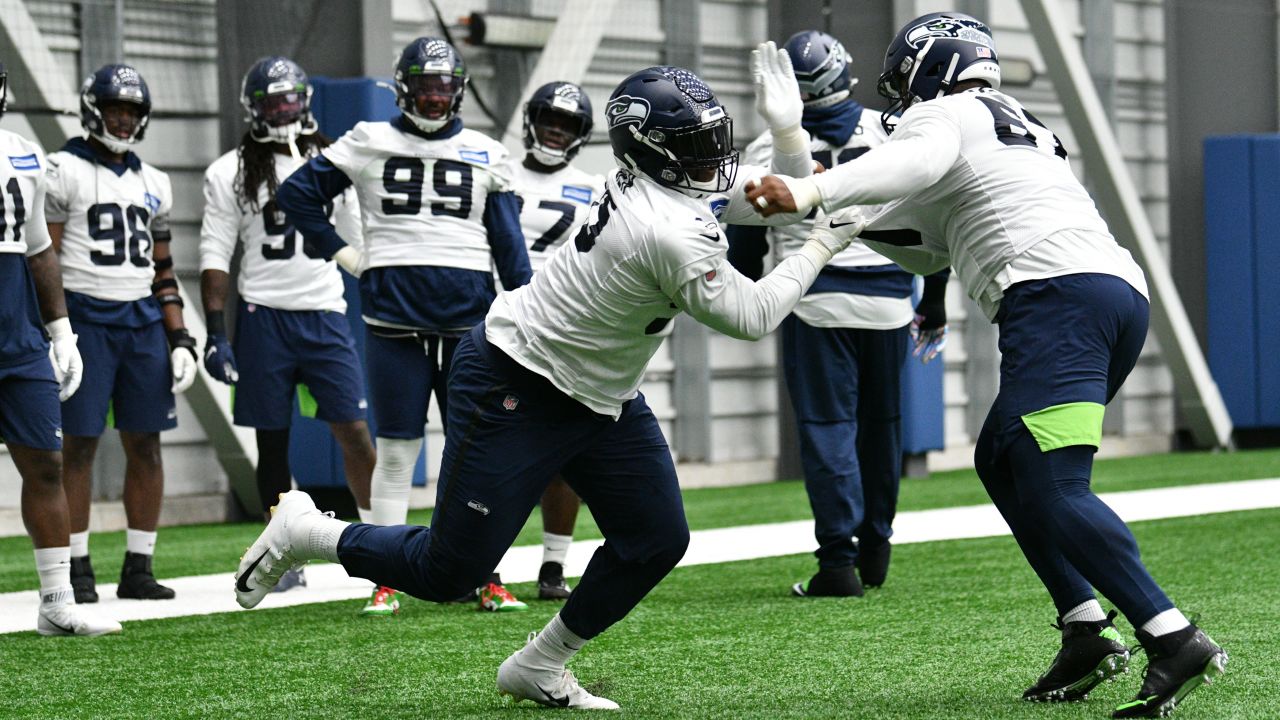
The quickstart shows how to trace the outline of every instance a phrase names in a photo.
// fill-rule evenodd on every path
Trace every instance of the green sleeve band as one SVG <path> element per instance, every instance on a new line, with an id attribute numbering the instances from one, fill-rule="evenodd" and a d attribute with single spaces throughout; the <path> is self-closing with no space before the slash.
<path id="1" fill-rule="evenodd" d="M 1075 402 L 1053 406 L 1022 416 L 1022 420 L 1035 439 L 1042 452 L 1046 452 L 1075 445 L 1088 445 L 1097 448 L 1100 444 L 1105 406 L 1091 402 Z"/>

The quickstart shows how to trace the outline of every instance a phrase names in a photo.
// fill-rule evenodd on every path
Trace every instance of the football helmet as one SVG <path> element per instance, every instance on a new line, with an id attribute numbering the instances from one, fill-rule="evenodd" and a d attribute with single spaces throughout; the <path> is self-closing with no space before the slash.
<path id="1" fill-rule="evenodd" d="M 556 81 L 537 88 L 523 108 L 523 145 L 540 164 L 554 167 L 570 162 L 591 136 L 593 121 L 592 107 L 588 97 L 581 87 L 573 83 Z"/>
<path id="2" fill-rule="evenodd" d="M 257 142 L 290 143 L 300 136 L 317 132 L 317 125 L 311 113 L 310 106 L 313 89 L 305 72 L 297 63 L 283 56 L 270 56 L 258 60 L 247 72 L 242 82 L 241 103 L 245 110 L 250 127 L 250 136 Z"/>
<path id="3" fill-rule="evenodd" d="M 420 37 L 404 48 L 396 65 L 394 78 L 397 96 L 397 105 L 411 122 L 425 132 L 434 132 L 441 129 L 458 114 L 469 78 L 463 60 L 454 47 L 443 39 L 432 37 Z"/>
<path id="4" fill-rule="evenodd" d="M 897 34 L 887 50 L 877 92 L 893 102 L 882 115 L 882 125 L 891 133 L 894 116 L 915 102 L 931 100 L 943 96 L 959 83 L 971 80 L 982 80 L 995 90 L 1000 87 L 1001 73 L 991 31 L 985 24 L 970 16 L 954 12 L 927 14 L 906 24 Z"/>
<path id="5" fill-rule="evenodd" d="M 852 59 L 840 41 L 828 34 L 817 30 L 809 30 L 793 34 L 782 47 L 790 57 L 806 108 L 821 108 L 833 105 L 847 98 L 853 85 L 858 80 L 850 78 L 848 67 Z"/>
<path id="6" fill-rule="evenodd" d="M 111 151 L 115 153 L 125 153 L 144 138 L 152 106 L 150 92 L 145 81 L 134 67 L 124 64 L 107 64 L 85 79 L 80 91 L 80 117 L 82 127 Z M 104 106 L 112 103 L 127 103 L 136 105 L 136 119 L 111 122 L 116 128 L 108 130 L 108 122 L 103 111 Z"/>
<path id="7" fill-rule="evenodd" d="M 626 78 L 612 93 L 605 112 L 611 144 L 615 157 L 621 167 L 644 176 L 659 184 L 696 198 L 728 191 L 736 175 L 740 155 L 732 146 L 732 120 L 708 86 L 691 71 L 674 66 L 658 66 L 642 70 Z"/>

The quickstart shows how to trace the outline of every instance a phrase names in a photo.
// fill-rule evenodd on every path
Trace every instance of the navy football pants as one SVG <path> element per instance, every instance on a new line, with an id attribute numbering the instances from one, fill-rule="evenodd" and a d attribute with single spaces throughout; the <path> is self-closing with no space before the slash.
<path id="1" fill-rule="evenodd" d="M 896 508 L 901 470 L 901 448 L 900 377 L 907 353 L 908 327 L 889 330 L 812 327 L 791 314 L 782 324 L 784 374 L 797 422 L 805 484 L 815 521 L 819 567 L 835 568 L 853 565 L 859 552 L 854 536 L 864 548 L 875 547 L 890 539 Z"/>
<path id="2" fill-rule="evenodd" d="M 1097 443 L 1062 444 L 1048 434 L 1032 432 L 1037 411 L 1074 404 L 1107 404 L 1135 365 L 1147 333 L 1150 306 L 1144 297 L 1120 278 L 1099 274 L 1079 274 L 1015 284 L 1006 291 L 997 318 L 1000 328 L 1001 388 L 980 433 L 975 452 L 975 467 L 995 505 L 1009 525 L 1023 553 L 1048 590 L 1060 615 L 1094 597 L 1094 587 L 1115 604 L 1136 628 L 1173 605 L 1141 562 L 1135 539 L 1123 521 L 1090 490 L 1091 466 Z M 1097 415 L 1096 435 L 1100 436 L 1101 414 Z"/>
<path id="3" fill-rule="evenodd" d="M 642 395 L 626 403 L 618 421 L 592 412 L 488 343 L 482 323 L 463 338 L 455 351 L 449 382 L 447 431 L 436 505 L 430 527 L 354 524 L 343 532 L 337 554 L 347 572 L 431 601 L 449 602 L 482 584 L 517 536 L 553 476 L 559 472 L 589 507 L 605 538 L 560 614 L 567 627 L 582 638 L 593 638 L 626 615 L 682 558 L 690 539 L 670 449 Z"/>

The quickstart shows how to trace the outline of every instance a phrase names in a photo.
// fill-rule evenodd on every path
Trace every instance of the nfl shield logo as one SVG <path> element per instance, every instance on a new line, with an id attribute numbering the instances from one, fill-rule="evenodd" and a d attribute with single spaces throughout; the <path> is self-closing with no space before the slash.
<path id="1" fill-rule="evenodd" d="M 502 404 L 505 410 L 509 411 L 513 411 L 518 407 L 519 399 L 512 395 L 507 395 L 504 399 Z"/>

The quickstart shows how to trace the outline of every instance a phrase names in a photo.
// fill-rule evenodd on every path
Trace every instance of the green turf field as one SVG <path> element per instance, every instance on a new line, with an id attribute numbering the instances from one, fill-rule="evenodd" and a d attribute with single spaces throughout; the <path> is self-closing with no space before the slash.
<path id="1" fill-rule="evenodd" d="M 1093 485 L 1098 493 L 1280 476 L 1280 450 L 1221 453 L 1182 453 L 1098 461 Z M 781 482 L 733 488 L 690 490 L 685 493 L 686 514 L 692 530 L 807 519 L 811 516 L 803 486 L 800 482 Z M 254 540 L 261 526 L 246 523 L 165 528 L 161 530 L 154 570 L 161 578 L 231 571 L 246 546 Z M 988 503 L 985 492 L 972 469 L 932 474 L 929 478 L 903 480 L 899 509 L 905 511 Z M 37 588 L 29 540 L 25 536 L 0 539 L 0 592 Z M 124 549 L 124 532 L 92 534 L 90 549 L 100 581 L 115 582 Z M 541 520 L 536 510 L 516 544 L 540 544 Z M 582 539 L 601 537 L 585 508 L 581 513 L 575 537 Z M 410 514 L 410 523 L 428 524 L 431 512 L 419 511 Z"/>
<path id="2" fill-rule="evenodd" d="M 803 717 L 900 718 L 1101 718 L 1136 691 L 1144 659 L 1137 655 L 1134 673 L 1097 689 L 1088 702 L 1062 706 L 1030 705 L 1017 699 L 1057 650 L 1052 607 L 1009 537 L 898 546 L 888 586 L 862 599 L 798 599 L 787 596 L 788 585 L 811 572 L 811 558 L 800 556 L 677 569 L 631 616 L 589 646 L 571 665 L 586 686 L 623 704 L 623 717 L 758 718 Z M 428 718 L 514 715 L 493 687 L 497 664 L 552 615 L 558 605 L 534 601 L 529 613 L 498 616 L 478 613 L 469 606 L 438 606 L 410 600 L 400 618 L 356 619 L 352 602 L 126 624 L 125 635 L 90 641 L 20 634 L 0 637 L 0 714 L 7 718 L 136 717 Z M 1201 613 L 1201 625 L 1232 654 L 1226 677 L 1191 696 L 1176 718 L 1275 718 L 1280 639 L 1275 617 L 1280 590 L 1280 562 L 1274 552 L 1280 533 L 1280 509 L 1135 523 L 1147 562 L 1182 608 Z M 545 717 L 550 711 L 525 703 L 515 717 Z"/>

